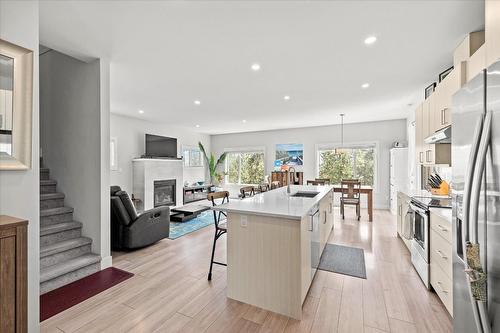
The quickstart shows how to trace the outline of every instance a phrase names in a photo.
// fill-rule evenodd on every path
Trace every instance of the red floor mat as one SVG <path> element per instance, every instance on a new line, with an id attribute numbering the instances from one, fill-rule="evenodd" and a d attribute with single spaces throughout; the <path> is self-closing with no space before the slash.
<path id="1" fill-rule="evenodd" d="M 47 293 L 40 296 L 40 321 L 43 321 L 101 292 L 132 277 L 134 274 L 112 267 L 98 272 Z"/>

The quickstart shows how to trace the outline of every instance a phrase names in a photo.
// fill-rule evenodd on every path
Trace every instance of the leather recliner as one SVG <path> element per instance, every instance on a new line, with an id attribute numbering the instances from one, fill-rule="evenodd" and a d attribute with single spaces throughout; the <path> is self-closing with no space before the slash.
<path id="1" fill-rule="evenodd" d="M 111 186 L 111 240 L 112 248 L 116 250 L 141 248 L 152 244 L 160 240 L 169 236 L 170 218 L 170 211 L 169 207 L 165 206 L 154 208 L 137 215 L 136 210 L 127 192 L 121 190 L 120 186 Z"/>

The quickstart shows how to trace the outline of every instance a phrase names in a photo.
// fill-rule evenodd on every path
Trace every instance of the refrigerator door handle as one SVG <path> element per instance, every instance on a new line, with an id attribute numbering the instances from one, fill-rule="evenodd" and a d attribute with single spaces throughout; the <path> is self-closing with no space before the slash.
<path id="1" fill-rule="evenodd" d="M 464 266 L 465 270 L 468 271 L 467 248 L 467 244 L 469 240 L 470 233 L 469 226 L 469 215 L 471 203 L 470 202 L 472 182 L 475 171 L 476 160 L 483 129 L 483 114 L 481 114 L 476 124 L 475 130 L 467 167 L 465 180 L 464 184 L 463 205 L 462 232 L 462 243 Z M 479 333 L 483 333 L 479 311 L 477 304 L 473 296 L 470 283 L 467 283 L 467 287 L 472 306 L 472 310 L 475 322 Z M 457 242 L 461 240 L 457 240 Z"/>
<path id="2" fill-rule="evenodd" d="M 472 228 L 472 235 L 471 240 L 473 244 L 478 244 L 478 227 L 479 219 L 478 215 L 480 194 L 488 149 L 490 144 L 491 126 L 492 115 L 491 112 L 487 112 L 485 117 L 482 134 L 478 151 L 475 171 L 473 176 L 471 193 L 472 195 L 470 202 L 471 209 L 470 214 L 470 221 Z M 480 319 L 480 324 L 483 332 L 487 333 L 491 333 L 491 325 L 488 314 L 487 305 L 487 292 L 485 289 L 483 295 L 486 295 L 486 300 L 478 300 L 474 297 L 472 297 L 473 304 L 476 303 L 479 311 Z M 482 269 L 486 275 L 486 267 Z"/>

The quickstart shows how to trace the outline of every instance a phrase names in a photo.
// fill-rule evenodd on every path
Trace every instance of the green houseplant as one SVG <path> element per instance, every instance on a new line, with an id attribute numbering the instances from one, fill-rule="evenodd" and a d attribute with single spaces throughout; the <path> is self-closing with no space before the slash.
<path id="1" fill-rule="evenodd" d="M 227 153 L 225 151 L 216 161 L 215 155 L 211 152 L 209 157 L 202 143 L 198 141 L 199 148 L 200 150 L 203 154 L 209 171 L 210 179 L 210 183 L 214 185 L 215 180 L 218 184 L 219 183 L 221 182 L 225 173 L 219 173 L 218 168 L 219 170 L 219 166 L 223 164 L 226 158 Z"/>

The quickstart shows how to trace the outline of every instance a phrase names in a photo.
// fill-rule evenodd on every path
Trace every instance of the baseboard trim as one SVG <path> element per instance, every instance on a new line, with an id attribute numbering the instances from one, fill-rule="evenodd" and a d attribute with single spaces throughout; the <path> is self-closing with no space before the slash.
<path id="1" fill-rule="evenodd" d="M 112 256 L 108 256 L 101 259 L 101 270 L 103 270 L 107 268 L 112 267 Z"/>

